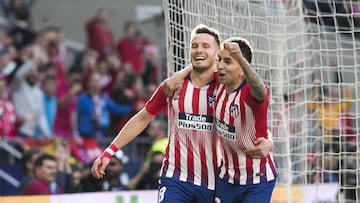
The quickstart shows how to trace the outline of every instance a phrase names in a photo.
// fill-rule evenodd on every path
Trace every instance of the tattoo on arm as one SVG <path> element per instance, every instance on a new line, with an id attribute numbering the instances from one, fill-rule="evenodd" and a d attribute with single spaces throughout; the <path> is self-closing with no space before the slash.
<path id="1" fill-rule="evenodd" d="M 266 97 L 267 92 L 266 87 L 263 81 L 260 76 L 256 73 L 248 63 L 244 63 L 246 64 L 242 64 L 242 67 L 244 74 L 249 86 L 250 86 L 252 96 L 259 102 L 263 101 Z"/>

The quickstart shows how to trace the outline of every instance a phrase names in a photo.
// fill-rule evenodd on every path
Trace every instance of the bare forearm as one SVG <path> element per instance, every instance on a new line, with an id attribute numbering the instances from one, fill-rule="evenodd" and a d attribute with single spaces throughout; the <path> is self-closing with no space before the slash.
<path id="1" fill-rule="evenodd" d="M 115 139 L 113 140 L 112 144 L 114 144 L 120 149 L 131 141 L 143 131 L 146 127 L 152 118 L 153 116 L 148 113 L 147 113 L 145 109 L 142 109 L 142 110 L 129 120 L 126 124 L 117 135 Z"/>
<path id="2" fill-rule="evenodd" d="M 260 102 L 264 100 L 266 97 L 267 92 L 266 87 L 263 81 L 260 77 L 252 68 L 250 64 L 244 61 L 240 60 L 238 60 L 241 66 L 248 84 L 250 87 L 252 96 L 258 101 Z"/>

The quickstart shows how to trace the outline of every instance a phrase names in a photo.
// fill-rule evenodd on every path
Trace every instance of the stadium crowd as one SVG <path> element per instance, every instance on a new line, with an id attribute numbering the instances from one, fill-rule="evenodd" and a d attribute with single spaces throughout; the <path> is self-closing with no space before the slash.
<path id="1" fill-rule="evenodd" d="M 68 48 L 65 43 L 65 31 L 45 20 L 41 29 L 34 30 L 31 20 L 31 9 L 36 0 L 1 0 L 2 11 L 8 23 L 0 32 L 0 141 L 23 153 L 21 159 L 15 159 L 8 150 L 0 149 L 2 168 L 19 180 L 20 184 L 16 191 L 3 189 L 2 195 L 27 194 L 53 194 L 75 192 L 106 191 L 132 189 L 156 189 L 157 178 L 166 142 L 155 143 L 152 149 L 151 143 L 165 138 L 166 126 L 165 117 L 155 121 L 141 135 L 147 141 L 138 147 L 140 156 L 134 164 L 122 150 L 114 156 L 104 179 L 96 180 L 89 172 L 90 163 L 102 152 L 103 148 L 131 116 L 139 110 L 157 87 L 159 79 L 160 61 L 159 47 L 154 43 L 130 20 L 124 24 L 123 36 L 116 40 L 112 30 L 108 29 L 109 10 L 102 8 L 98 9 L 93 17 L 83 24 L 87 41 L 85 50 L 78 52 L 72 63 L 67 67 Z M 43 185 L 51 184 L 50 191 Z M 151 147 L 152 151 L 146 154 Z"/>

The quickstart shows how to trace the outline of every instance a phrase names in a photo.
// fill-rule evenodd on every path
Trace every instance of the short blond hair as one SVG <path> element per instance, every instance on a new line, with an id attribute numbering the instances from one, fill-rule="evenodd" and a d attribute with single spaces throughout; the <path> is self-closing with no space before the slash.
<path id="1" fill-rule="evenodd" d="M 216 29 L 212 28 L 209 27 L 203 24 L 199 24 L 192 30 L 191 35 L 191 39 L 197 34 L 208 34 L 214 37 L 215 40 L 219 47 L 220 47 L 220 41 L 221 41 L 219 32 Z"/>

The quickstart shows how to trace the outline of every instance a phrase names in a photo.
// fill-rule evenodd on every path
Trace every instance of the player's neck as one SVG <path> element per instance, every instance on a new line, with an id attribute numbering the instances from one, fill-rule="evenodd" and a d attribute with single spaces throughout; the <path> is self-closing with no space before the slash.
<path id="1" fill-rule="evenodd" d="M 239 88 L 242 83 L 244 80 L 244 78 L 242 77 L 232 83 L 228 84 L 225 85 L 226 89 L 226 93 L 229 94 L 230 94 Z"/>
<path id="2" fill-rule="evenodd" d="M 204 87 L 205 86 L 214 79 L 214 68 L 212 67 L 203 72 L 199 72 L 192 70 L 190 76 L 191 81 L 193 85 L 194 86 L 198 88 Z"/>

